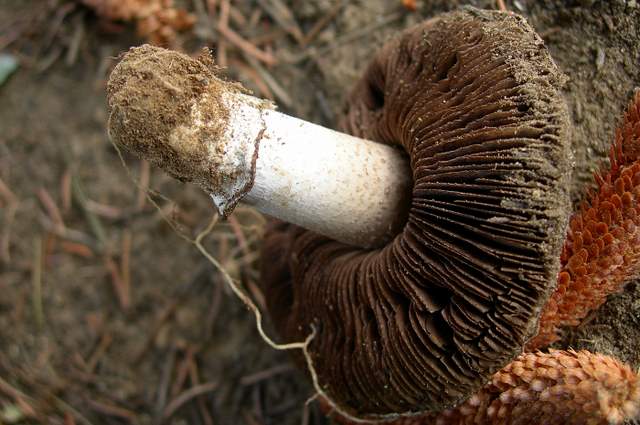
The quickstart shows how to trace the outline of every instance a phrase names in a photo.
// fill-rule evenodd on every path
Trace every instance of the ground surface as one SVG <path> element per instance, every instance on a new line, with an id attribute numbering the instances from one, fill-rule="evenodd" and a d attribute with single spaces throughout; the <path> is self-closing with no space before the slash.
<path id="1" fill-rule="evenodd" d="M 155 197 L 163 213 L 156 209 L 133 182 L 106 136 L 105 81 L 118 53 L 140 43 L 130 25 L 105 21 L 77 2 L 61 0 L 37 1 L 0 0 L 0 50 L 20 59 L 20 68 L 0 89 L 0 243 L 0 422 L 99 423 L 171 423 L 262 424 L 325 423 L 314 404 L 303 406 L 312 392 L 302 375 L 289 365 L 287 355 L 268 348 L 258 337 L 249 313 L 224 285 L 220 274 L 162 218 L 164 213 L 190 239 L 205 227 L 212 212 L 207 197 L 195 188 L 181 185 L 132 157 L 124 156 L 132 176 L 143 185 L 158 190 L 174 202 Z M 467 4 L 496 9 L 494 1 L 418 1 L 418 11 L 409 13 L 399 2 L 380 0 L 343 1 L 333 0 L 284 1 L 303 34 L 315 34 L 310 41 L 298 40 L 285 14 L 266 7 L 280 2 L 233 0 L 229 26 L 279 62 L 266 67 L 212 28 L 220 18 L 217 7 L 207 15 L 205 0 L 181 3 L 198 18 L 194 29 L 176 38 L 174 46 L 192 54 L 206 44 L 219 55 L 224 48 L 229 77 L 241 80 L 259 95 L 272 94 L 285 112 L 334 127 L 347 92 L 379 44 L 399 30 L 432 15 Z M 575 128 L 573 138 L 575 169 L 573 192 L 576 201 L 605 155 L 619 116 L 640 81 L 640 8 L 635 1 L 519 1 L 505 1 L 508 9 L 524 14 L 544 39 L 558 65 L 569 77 L 565 92 Z M 568 334 L 560 346 L 591 349 L 615 355 L 640 367 L 640 283 L 633 282 L 576 330 Z M 205 244 L 233 276 L 255 289 L 261 218 L 249 209 L 240 209 L 229 222 L 218 225 Z"/>

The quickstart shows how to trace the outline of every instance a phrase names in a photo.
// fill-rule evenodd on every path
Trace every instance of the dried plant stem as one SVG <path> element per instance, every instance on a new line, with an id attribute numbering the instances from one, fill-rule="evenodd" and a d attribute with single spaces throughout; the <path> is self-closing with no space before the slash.
<path id="1" fill-rule="evenodd" d="M 34 239 L 34 255 L 32 269 L 32 298 L 35 321 L 39 329 L 42 329 L 44 325 L 44 318 L 42 296 L 42 273 L 43 253 L 42 240 L 39 236 Z"/>

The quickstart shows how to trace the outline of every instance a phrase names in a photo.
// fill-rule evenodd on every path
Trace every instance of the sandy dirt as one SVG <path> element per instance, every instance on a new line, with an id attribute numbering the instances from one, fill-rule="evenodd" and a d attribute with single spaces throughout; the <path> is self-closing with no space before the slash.
<path id="1" fill-rule="evenodd" d="M 0 423 L 104 423 L 327 424 L 315 404 L 304 405 L 313 392 L 303 376 L 290 365 L 287 354 L 273 351 L 260 340 L 249 313 L 224 285 L 222 277 L 188 241 L 206 226 L 212 213 L 210 201 L 199 189 L 176 181 L 127 154 L 125 169 L 107 137 L 106 79 L 121 51 L 143 43 L 129 24 L 103 21 L 81 4 L 68 0 L 22 1 L 0 0 L 0 50 L 20 59 L 20 68 L 0 89 L 0 241 L 9 241 L 0 263 Z M 405 11 L 399 1 L 375 0 L 329 0 L 285 1 L 305 35 L 321 20 L 327 22 L 305 46 L 267 12 L 250 0 L 233 0 L 234 8 L 247 22 L 231 17 L 229 24 L 244 36 L 258 42 L 279 60 L 274 66 L 259 65 L 226 41 L 227 74 L 262 96 L 271 92 L 282 111 L 335 128 L 350 89 L 377 47 L 399 30 L 438 13 L 466 4 L 496 9 L 494 1 L 418 0 L 417 12 Z M 553 58 L 569 78 L 564 91 L 574 129 L 572 136 L 574 171 L 571 193 L 576 203 L 589 187 L 591 175 L 604 160 L 617 123 L 635 88 L 640 86 L 640 5 L 635 1 L 506 0 L 508 9 L 523 14 L 542 36 Z M 637 369 L 640 365 L 640 284 L 635 281 L 566 336 L 558 346 L 589 349 L 617 356 Z M 259 301 L 256 266 L 263 219 L 249 208 L 239 208 L 229 221 L 219 224 L 204 243 L 234 278 L 241 280 Z M 181 3 L 199 19 L 193 29 L 180 35 L 174 46 L 194 55 L 205 45 L 218 52 L 218 36 L 201 0 Z M 166 196 L 151 195 L 160 212 L 133 181 L 132 177 Z M 247 23 L 257 15 L 255 26 Z"/>

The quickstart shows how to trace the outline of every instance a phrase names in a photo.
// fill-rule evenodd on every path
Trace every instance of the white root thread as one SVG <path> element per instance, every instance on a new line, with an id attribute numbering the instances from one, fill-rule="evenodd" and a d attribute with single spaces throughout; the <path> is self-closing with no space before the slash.
<path id="1" fill-rule="evenodd" d="M 321 386 L 310 354 L 308 348 L 316 333 L 315 327 L 311 324 L 311 332 L 303 342 L 296 342 L 284 344 L 277 343 L 270 338 L 263 329 L 263 317 L 260 310 L 250 297 L 249 295 L 244 292 L 223 267 L 206 249 L 202 244 L 202 240 L 211 232 L 217 223 L 219 216 L 215 214 L 206 228 L 196 236 L 195 241 L 192 241 L 200 252 L 220 273 L 223 277 L 225 281 L 236 295 L 254 314 L 256 322 L 256 327 L 261 338 L 272 348 L 279 351 L 298 349 L 302 350 L 312 382 L 315 392 L 307 401 L 307 403 L 321 396 L 325 399 L 332 409 L 351 421 L 359 423 L 370 423 L 370 421 L 355 417 L 344 411 L 328 396 Z"/>
<path id="2" fill-rule="evenodd" d="M 356 417 L 345 411 L 330 398 L 321 386 L 308 349 L 311 342 L 316 335 L 316 328 L 311 324 L 311 332 L 303 342 L 296 342 L 284 344 L 278 344 L 266 334 L 263 328 L 263 317 L 260 310 L 251 298 L 233 279 L 215 257 L 210 254 L 203 245 L 202 241 L 213 229 L 218 222 L 219 214 L 214 214 L 207 227 L 196 236 L 195 240 L 180 231 L 174 222 L 164 212 L 152 196 L 152 194 L 168 202 L 173 202 L 170 198 L 148 187 L 142 187 L 128 166 L 119 147 L 111 140 L 110 140 L 118 155 L 123 166 L 132 182 L 140 189 L 145 191 L 148 200 L 158 211 L 173 231 L 180 237 L 190 243 L 195 245 L 201 254 L 219 271 L 226 283 L 240 300 L 253 312 L 258 332 L 263 341 L 275 350 L 282 351 L 300 349 L 305 359 L 315 393 L 304 404 L 308 404 L 321 396 L 331 408 L 332 412 L 336 412 L 347 419 L 355 423 L 370 423 L 372 421 Z"/>

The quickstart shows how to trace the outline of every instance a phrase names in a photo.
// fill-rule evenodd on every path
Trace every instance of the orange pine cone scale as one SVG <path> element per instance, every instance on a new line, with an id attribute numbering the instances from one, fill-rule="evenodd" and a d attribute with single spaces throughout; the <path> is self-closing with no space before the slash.
<path id="1" fill-rule="evenodd" d="M 558 326 L 576 326 L 590 312 L 604 303 L 607 296 L 621 290 L 626 282 L 637 276 L 640 268 L 640 90 L 628 108 L 610 151 L 610 169 L 595 175 L 597 190 L 590 193 L 580 210 L 570 219 L 568 233 L 561 258 L 562 268 L 558 278 L 558 285 L 547 304 L 541 317 L 538 335 L 528 343 L 527 349 L 531 350 L 546 346 L 559 339 Z"/>
<path id="2" fill-rule="evenodd" d="M 146 37 L 152 44 L 165 45 L 171 44 L 177 33 L 191 28 L 195 22 L 195 17 L 185 10 L 174 7 L 173 0 L 80 0 L 87 6 L 95 10 L 96 14 L 106 19 L 120 21 L 135 21 L 138 34 L 142 37 Z"/>
<path id="3" fill-rule="evenodd" d="M 553 350 L 547 354 L 539 352 L 522 354 L 511 363 L 493 376 L 491 381 L 471 398 L 457 407 L 435 415 L 402 418 L 387 423 L 391 425 L 440 425 L 503 424 L 507 425 L 558 424 L 621 424 L 624 420 L 637 418 L 640 412 L 640 378 L 626 365 L 608 356 L 582 351 L 561 351 Z M 343 425 L 356 424 L 334 414 L 334 418 Z M 325 403 L 323 409 L 330 415 L 330 410 Z"/>

